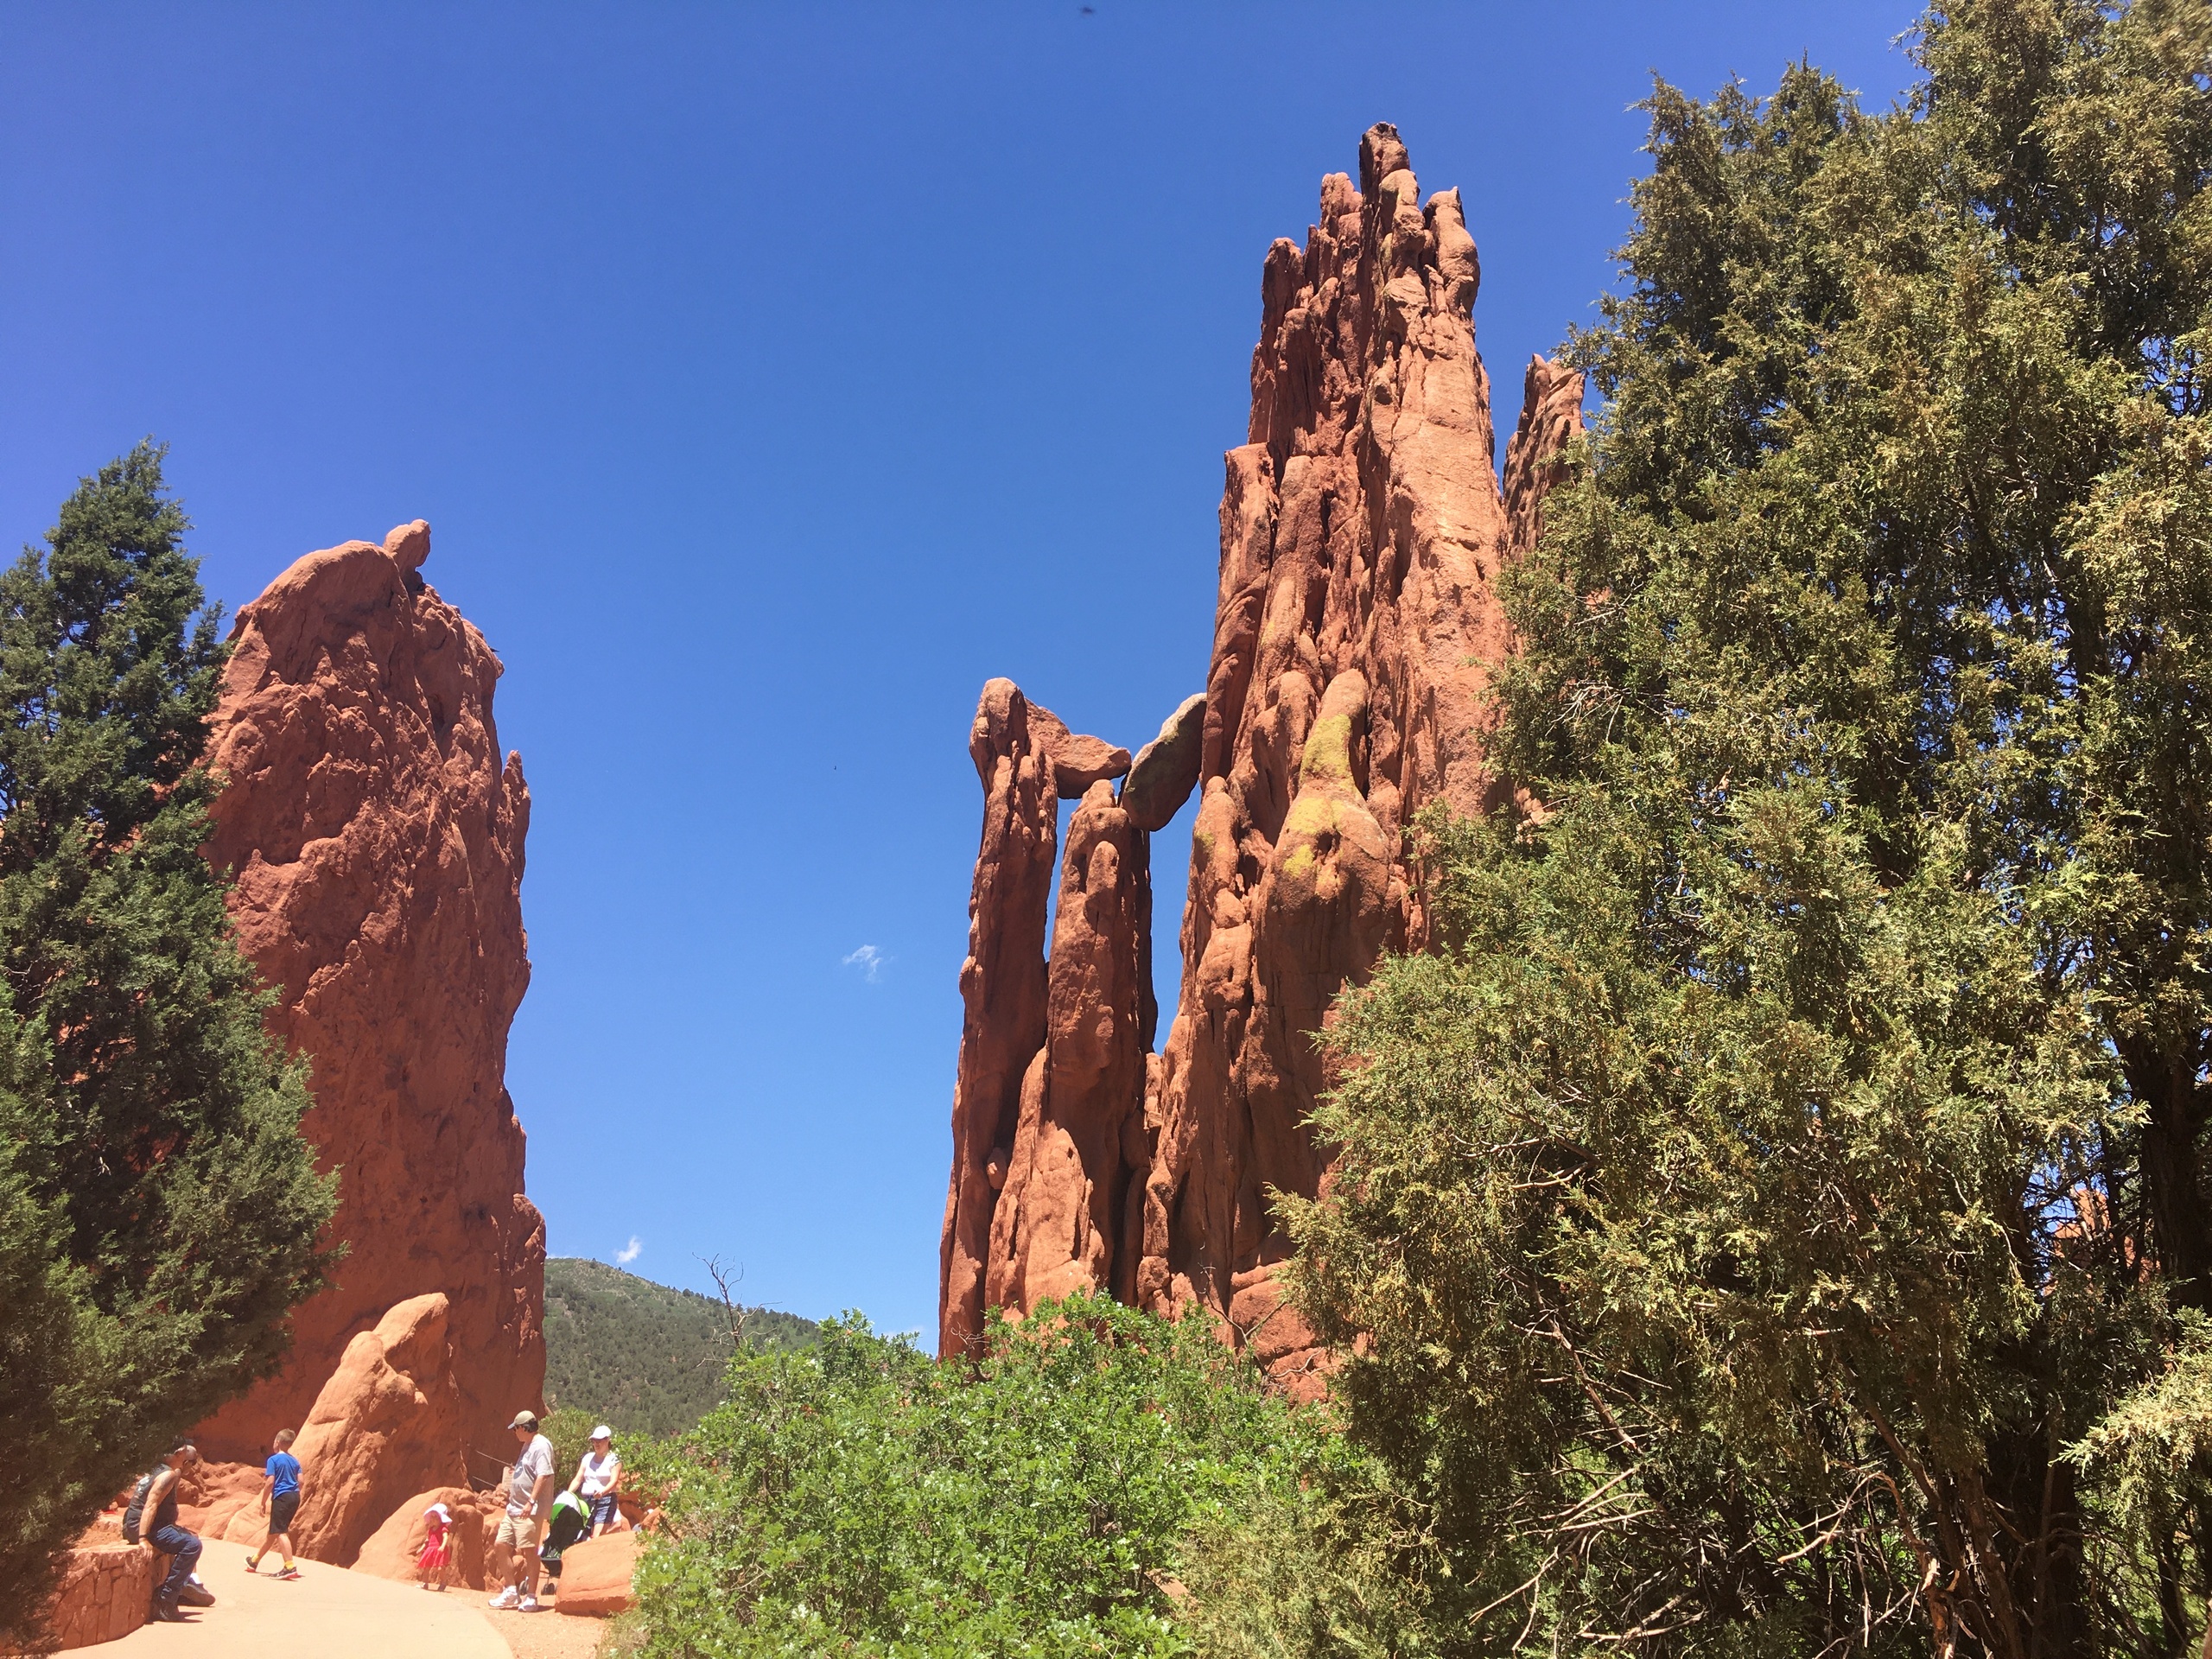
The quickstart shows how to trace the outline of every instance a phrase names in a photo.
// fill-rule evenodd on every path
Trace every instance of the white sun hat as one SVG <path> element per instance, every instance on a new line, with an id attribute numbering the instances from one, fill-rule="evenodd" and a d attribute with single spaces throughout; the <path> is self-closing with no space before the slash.
<path id="1" fill-rule="evenodd" d="M 595 1427 L 592 1432 L 590 1438 L 594 1440 L 613 1440 L 613 1431 L 608 1426 L 602 1424 Z"/>

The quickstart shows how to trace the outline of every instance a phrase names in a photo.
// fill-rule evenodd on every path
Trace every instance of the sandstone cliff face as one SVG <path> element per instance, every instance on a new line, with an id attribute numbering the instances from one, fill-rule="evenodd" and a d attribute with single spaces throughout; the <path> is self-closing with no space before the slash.
<path id="1" fill-rule="evenodd" d="M 975 1326 L 976 1277 L 988 1302 L 1017 1310 L 1079 1286 L 1101 1287 L 1166 1314 L 1204 1306 L 1294 1394 L 1319 1391 L 1326 1363 L 1275 1282 L 1289 1248 L 1266 1192 L 1317 1192 L 1329 1161 L 1305 1122 L 1328 1079 L 1313 1039 L 1344 985 L 1364 982 L 1382 951 L 1429 944 L 1404 831 L 1433 800 L 1469 813 L 1494 804 L 1503 784 L 1485 760 L 1487 690 L 1511 644 L 1493 585 L 1501 562 L 1533 544 L 1558 450 L 1580 427 L 1581 379 L 1537 359 L 1500 491 L 1488 386 L 1471 327 L 1479 265 L 1454 191 L 1423 201 L 1395 130 L 1379 124 L 1362 139 L 1359 183 L 1331 175 L 1305 246 L 1278 240 L 1266 257 L 1249 442 L 1227 454 L 1215 634 L 1206 688 L 1140 756 L 1118 802 L 1087 798 L 1090 838 L 1080 882 L 1063 888 L 1043 1040 L 1033 1012 L 1012 1048 L 1031 1054 L 1022 1084 L 999 1071 L 998 1109 L 1016 1125 L 985 1263 L 946 1291 L 945 1351 Z M 1151 1048 L 1148 902 L 1128 921 L 1098 895 L 1149 870 L 1144 836 L 1166 822 L 1194 786 L 1202 791 L 1181 929 L 1182 991 L 1163 1052 Z M 1004 914 L 982 899 L 1007 887 L 989 795 L 967 976 L 993 955 Z M 1140 1044 L 1127 1044 L 1119 972 L 1097 969 L 1099 913 L 1139 939 Z M 1063 1043 L 1085 1057 L 1079 1084 L 1058 1058 Z M 1024 931 L 1020 969 L 1033 991 L 1037 972 Z M 1077 957 L 1061 996 L 1063 950 Z"/>
<path id="2" fill-rule="evenodd" d="M 435 1293 L 447 1299 L 459 1436 L 499 1459 L 512 1444 L 504 1427 L 518 1409 L 541 1402 L 543 1224 L 524 1194 L 524 1135 L 503 1084 L 507 1032 L 530 976 L 518 899 L 530 799 L 518 756 L 501 757 L 492 709 L 500 665 L 480 634 L 421 579 L 429 528 L 417 520 L 377 545 L 361 541 L 306 556 L 238 613 L 209 762 L 227 775 L 207 855 L 237 878 L 230 906 L 242 947 L 278 995 L 270 1027 L 311 1063 L 315 1105 L 302 1123 L 323 1166 L 344 1171 L 333 1234 L 351 1244 L 330 1288 L 296 1311 L 293 1349 L 282 1371 L 200 1427 L 198 1440 L 210 1457 L 257 1459 L 277 1428 L 299 1427 L 354 1338 L 408 1299 Z M 449 1478 L 416 1479 L 396 1497 Z"/>

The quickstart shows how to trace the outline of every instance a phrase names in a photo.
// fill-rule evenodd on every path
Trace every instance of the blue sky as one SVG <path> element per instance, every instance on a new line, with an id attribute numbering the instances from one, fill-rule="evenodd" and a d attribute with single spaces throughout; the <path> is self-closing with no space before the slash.
<path id="1" fill-rule="evenodd" d="M 1135 747 L 1205 678 L 1223 450 L 1243 438 L 1262 257 L 1273 236 L 1303 238 L 1323 172 L 1354 169 L 1360 131 L 1395 121 L 1426 189 L 1459 185 L 1483 264 L 1477 331 L 1510 432 L 1527 356 L 1552 347 L 1610 281 L 1651 70 L 1699 92 L 1738 72 L 1761 90 L 1804 54 L 1882 105 L 1912 79 L 1893 40 L 1916 13 L 1897 0 L 1339 6 L 1054 2 L 1014 5 L 0 5 L 0 539 L 38 537 L 76 478 L 149 432 L 167 441 L 209 591 L 235 608 L 302 553 L 423 516 L 435 527 L 428 578 L 482 628 L 507 665 L 496 712 L 535 795 L 524 904 L 535 969 L 508 1063 L 552 1249 L 703 1287 L 702 1255 L 743 1265 L 745 1295 L 811 1316 L 857 1306 L 883 1327 L 931 1329 L 978 788 L 963 746 L 980 683 L 1005 673 L 1077 728 Z M 1155 851 L 1160 938 L 1174 939 L 1187 823 Z"/>

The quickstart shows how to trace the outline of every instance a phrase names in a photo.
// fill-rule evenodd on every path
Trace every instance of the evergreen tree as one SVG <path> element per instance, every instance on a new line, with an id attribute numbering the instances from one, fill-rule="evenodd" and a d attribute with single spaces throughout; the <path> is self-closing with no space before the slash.
<path id="1" fill-rule="evenodd" d="M 237 947 L 222 904 L 226 884 L 201 857 L 215 781 L 200 764 L 225 654 L 182 537 L 187 520 L 162 492 L 162 450 L 143 443 L 79 486 L 46 539 L 0 576 L 0 1409 L 15 1451 L 10 1503 L 0 1509 L 0 1575 L 14 1586 L 5 1618 L 35 1613 L 51 1556 L 175 1436 L 273 1367 L 283 1351 L 288 1310 L 318 1287 L 329 1259 L 315 1242 L 334 1206 L 335 1177 L 319 1177 L 297 1126 L 308 1101 L 304 1064 L 289 1060 L 262 1027 L 266 998 Z"/>
<path id="2" fill-rule="evenodd" d="M 1306 1310 L 1337 1340 L 1366 1333 L 1340 1392 L 1413 1534 L 1438 1649 L 1730 1653 L 2182 1653 L 2201 1630 L 2212 1548 L 2212 450 L 2205 365 L 2212 321 L 2212 11 L 2197 0 L 1965 0 L 1929 14 L 1914 48 L 1926 75 L 1908 107 L 1875 118 L 1805 65 L 1763 104 L 1733 86 L 1704 105 L 1659 86 L 1621 292 L 1573 349 L 1605 403 L 1536 553 L 1504 578 L 1523 652 L 1502 688 L 1499 762 L 1541 803 L 1485 823 L 1427 825 L 1451 953 L 1388 963 L 1333 1033 L 1347 1079 L 1317 1122 L 1344 1154 L 1330 1198 L 1293 1209 Z"/>

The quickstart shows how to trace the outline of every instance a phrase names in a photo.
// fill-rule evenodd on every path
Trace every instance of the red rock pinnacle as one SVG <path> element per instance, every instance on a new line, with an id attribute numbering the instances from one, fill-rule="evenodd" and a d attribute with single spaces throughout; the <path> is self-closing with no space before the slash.
<path id="1" fill-rule="evenodd" d="M 333 1287 L 296 1311 L 293 1348 L 281 1371 L 201 1427 L 200 1445 L 213 1458 L 255 1456 L 278 1427 L 300 1427 L 355 1336 L 413 1297 L 443 1294 L 460 1439 L 500 1457 L 511 1454 L 505 1423 L 542 1389 L 543 1221 L 524 1194 L 524 1135 L 502 1082 L 508 1029 L 530 976 L 518 899 L 530 801 L 518 756 L 501 758 L 492 709 L 500 664 L 478 631 L 421 581 L 430 529 L 418 519 L 376 544 L 360 541 L 305 556 L 238 613 L 208 759 L 229 780 L 217 801 L 208 858 L 237 879 L 229 905 L 243 950 L 279 995 L 270 1028 L 311 1061 L 314 1106 L 302 1125 L 323 1166 L 344 1171 L 333 1235 L 351 1243 Z"/>
<path id="2" fill-rule="evenodd" d="M 1326 1362 L 1275 1281 L 1290 1247 L 1266 1192 L 1317 1193 L 1327 1163 L 1305 1122 L 1326 1080 L 1312 1039 L 1343 985 L 1364 982 L 1382 950 L 1427 946 L 1403 832 L 1432 800 L 1471 813 L 1495 803 L 1503 785 L 1486 760 L 1488 689 L 1511 643 L 1493 584 L 1501 562 L 1533 544 L 1558 451 L 1580 429 L 1580 378 L 1537 359 L 1501 494 L 1489 396 L 1471 321 L 1480 270 L 1455 191 L 1421 198 L 1395 129 L 1378 124 L 1361 140 L 1359 184 L 1330 175 L 1305 246 L 1279 239 L 1266 256 L 1249 443 L 1227 454 L 1216 628 L 1202 717 L 1187 704 L 1135 765 L 1121 804 L 1086 797 L 1094 859 L 1166 823 L 1194 784 L 1202 791 L 1181 930 L 1181 995 L 1162 1054 L 1124 1053 L 1120 971 L 1096 937 L 1068 922 L 1071 891 L 1093 917 L 1111 880 L 1071 865 L 1053 953 L 1050 1019 L 1025 1004 L 1026 1084 L 1010 1053 L 996 1071 L 995 1163 L 963 1135 L 964 1096 L 955 1103 L 955 1203 L 949 1213 L 943 1348 L 951 1352 L 993 1301 L 1020 1313 L 1040 1296 L 1093 1286 L 1169 1315 L 1202 1305 L 1294 1395 L 1319 1391 Z M 979 1261 L 973 1219 L 953 1249 L 965 1158 L 1007 1173 L 998 1213 Z M 995 794 L 988 804 L 969 969 L 991 956 L 999 912 L 979 901 L 994 861 Z M 1087 1056 L 1074 1123 L 1061 1117 L 1062 1027 Z M 1022 929 L 1024 983 L 1034 989 L 1042 906 Z M 1131 1066 L 1144 1064 L 1141 1104 L 1130 1108 Z M 1063 999 L 1060 955 L 1079 951 Z M 1135 976 L 1149 997 L 1149 964 L 1141 950 Z M 1176 786 L 1154 798 L 1154 779 L 1182 772 Z M 1197 765 L 1184 773 L 1179 744 L 1189 741 Z"/>

